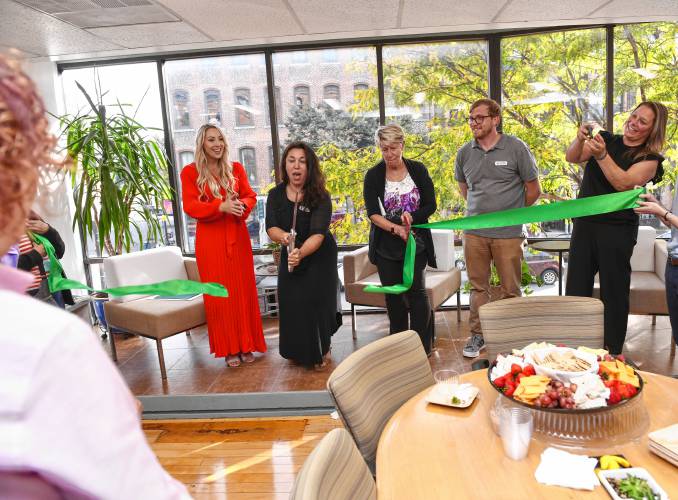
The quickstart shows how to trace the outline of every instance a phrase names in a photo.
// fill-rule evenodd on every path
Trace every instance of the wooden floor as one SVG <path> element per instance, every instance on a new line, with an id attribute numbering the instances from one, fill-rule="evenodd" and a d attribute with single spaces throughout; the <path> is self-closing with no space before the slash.
<path id="1" fill-rule="evenodd" d="M 190 494 L 196 499 L 287 499 L 297 473 L 310 453 L 322 437 L 333 428 L 341 426 L 340 421 L 327 416 L 312 416 L 306 417 L 204 420 L 183 420 L 143 421 L 143 428 L 151 447 L 156 454 L 162 466 L 175 478 L 185 484 Z"/>

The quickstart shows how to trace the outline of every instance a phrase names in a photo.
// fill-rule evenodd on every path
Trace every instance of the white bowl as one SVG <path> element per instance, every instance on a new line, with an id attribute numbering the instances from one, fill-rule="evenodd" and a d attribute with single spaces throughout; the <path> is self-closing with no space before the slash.
<path id="1" fill-rule="evenodd" d="M 622 479 L 628 476 L 634 476 L 646 480 L 651 489 L 657 494 L 659 495 L 660 500 L 668 500 L 668 495 L 658 484 L 645 468 L 626 468 L 624 469 L 600 470 L 598 476 L 603 486 L 614 500 L 624 500 L 616 492 L 612 485 L 610 484 L 609 479 Z"/>
<path id="2" fill-rule="evenodd" d="M 546 376 L 552 379 L 555 379 L 565 383 L 570 383 L 572 379 L 588 373 L 597 373 L 599 368 L 596 355 L 571 348 L 565 347 L 556 347 L 529 351 L 526 353 L 526 357 L 534 367 L 537 374 Z M 535 362 L 535 357 L 542 359 L 550 352 L 558 352 L 563 353 L 568 352 L 572 352 L 576 357 L 588 362 L 591 365 L 589 369 L 576 372 L 556 370 L 540 365 Z"/>

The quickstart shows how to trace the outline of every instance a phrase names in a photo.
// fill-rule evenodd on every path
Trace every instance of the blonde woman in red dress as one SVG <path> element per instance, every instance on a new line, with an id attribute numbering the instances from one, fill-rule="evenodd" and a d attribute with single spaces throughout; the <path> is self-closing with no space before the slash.
<path id="1" fill-rule="evenodd" d="M 211 353 L 218 357 L 226 357 L 227 366 L 236 367 L 242 362 L 249 363 L 255 360 L 253 352 L 266 352 L 266 346 L 263 333 L 255 281 L 251 244 L 246 225 L 246 219 L 256 203 L 256 194 L 249 184 L 245 169 L 240 163 L 228 161 L 228 145 L 225 136 L 219 128 L 211 124 L 200 127 L 196 139 L 195 162 L 185 166 L 181 173 L 183 210 L 197 221 L 195 252 L 201 281 L 221 283 L 229 292 L 229 298 L 221 298 L 204 295 L 204 300 Z"/>

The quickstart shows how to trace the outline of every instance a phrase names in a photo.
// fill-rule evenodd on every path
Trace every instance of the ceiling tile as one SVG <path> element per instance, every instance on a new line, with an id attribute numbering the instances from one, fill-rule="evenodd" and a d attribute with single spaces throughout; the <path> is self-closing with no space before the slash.
<path id="1" fill-rule="evenodd" d="M 114 43 L 100 39 L 76 27 L 55 18 L 9 0 L 0 0 L 0 45 L 12 47 L 41 56 L 112 50 L 125 47 Z"/>
<path id="2" fill-rule="evenodd" d="M 607 0 L 571 0 L 563 1 L 541 0 L 513 0 L 505 6 L 507 7 L 493 20 L 497 23 L 554 20 L 576 20 L 584 17 L 590 12 L 604 4 Z"/>
<path id="3" fill-rule="evenodd" d="M 484 0 L 481 4 L 483 8 L 478 8 L 479 0 L 460 0 L 453 2 L 446 0 L 405 0 L 401 24 L 402 28 L 415 27 L 456 26 L 480 24 L 489 24 L 493 18 L 508 0 Z"/>
<path id="4" fill-rule="evenodd" d="M 160 6 L 156 5 L 143 6 L 116 8 L 102 8 L 58 14 L 56 15 L 58 18 L 83 28 L 89 28 L 109 26 L 128 25 L 142 24 L 179 21 L 179 19 L 168 11 Z"/>
<path id="5" fill-rule="evenodd" d="M 125 26 L 94 28 L 85 30 L 99 37 L 113 41 L 128 48 L 135 48 L 184 44 L 211 41 L 208 37 L 187 24 L 182 22 L 141 24 Z"/>
<path id="6" fill-rule="evenodd" d="M 290 35 L 302 34 L 303 32 L 292 14 L 282 0 L 237 0 L 233 1 L 213 0 L 204 0 L 188 2 L 184 0 L 155 0 L 160 4 L 164 5 L 189 23 L 198 28 L 215 40 L 234 40 L 238 39 L 267 38 Z"/>
<path id="7" fill-rule="evenodd" d="M 636 0 L 615 0 L 592 13 L 591 17 L 595 19 L 600 17 L 615 18 L 641 17 L 646 18 L 650 16 L 666 16 L 667 21 L 672 17 L 675 22 L 678 15 L 678 0 L 656 0 L 639 2 Z M 594 9 L 590 9 L 587 13 L 591 13 Z"/>
<path id="8" fill-rule="evenodd" d="M 350 0 L 328 2 L 313 0 L 288 0 L 297 17 L 301 22 L 307 33 L 329 33 L 345 31 L 350 32 L 365 30 L 375 30 L 392 29 L 397 27 L 398 17 L 399 0 L 382 0 L 378 1 Z"/>

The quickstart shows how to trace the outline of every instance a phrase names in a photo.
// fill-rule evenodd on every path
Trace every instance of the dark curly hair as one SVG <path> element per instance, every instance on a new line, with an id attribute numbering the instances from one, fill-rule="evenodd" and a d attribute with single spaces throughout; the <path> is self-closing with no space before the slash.
<path id="1" fill-rule="evenodd" d="M 322 200 L 329 198 L 329 193 L 326 188 L 325 183 L 325 178 L 320 168 L 320 162 L 314 150 L 306 143 L 302 141 L 296 141 L 287 145 L 282 155 L 280 167 L 283 182 L 285 185 L 289 184 L 289 177 L 285 168 L 287 156 L 292 149 L 300 149 L 304 150 L 306 158 L 307 176 L 304 185 L 304 204 L 311 209 L 318 207 Z"/>
<path id="2" fill-rule="evenodd" d="M 49 133 L 49 126 L 43 103 L 37 92 L 34 84 L 26 74 L 22 72 L 16 62 L 0 55 L 0 207 L 0 254 L 4 254 L 12 243 L 17 241 L 25 229 L 25 221 L 37 192 L 39 178 L 44 167 L 57 164 L 51 155 L 57 139 Z"/>

